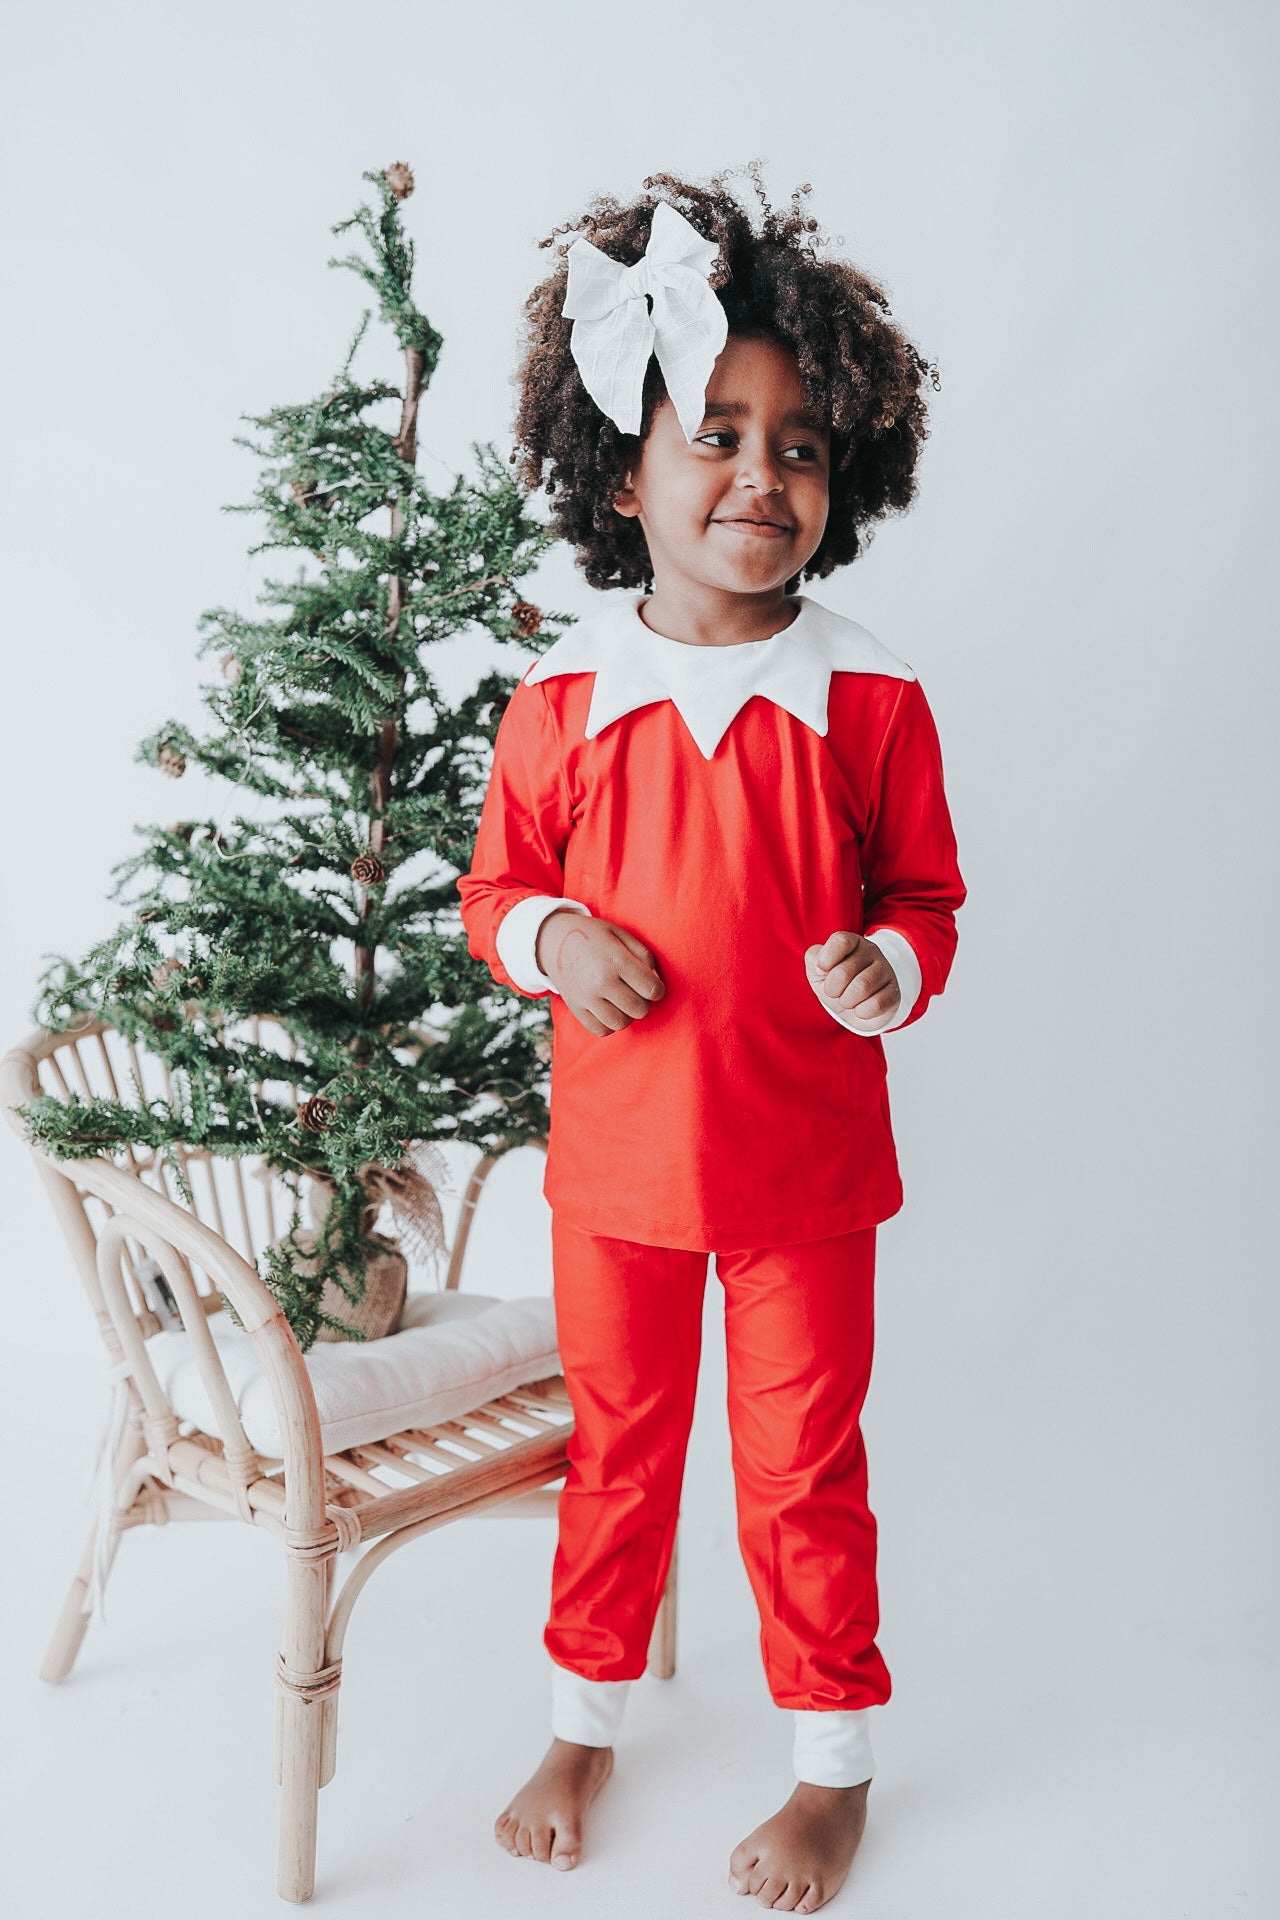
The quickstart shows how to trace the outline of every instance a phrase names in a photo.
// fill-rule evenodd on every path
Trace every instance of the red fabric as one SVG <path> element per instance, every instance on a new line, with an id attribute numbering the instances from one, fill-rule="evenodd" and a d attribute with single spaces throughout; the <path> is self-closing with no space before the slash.
<path id="1" fill-rule="evenodd" d="M 728 1410 L 741 1551 L 759 1611 L 761 1652 L 770 1695 L 783 1708 L 852 1710 L 887 1701 L 891 1675 L 877 1647 L 876 1522 L 868 1506 L 866 1456 L 859 1423 L 872 1365 L 875 1228 L 840 1237 L 716 1256 L 716 1272 L 724 1288 Z M 698 1373 L 707 1254 L 594 1236 L 553 1214 L 554 1292 L 560 1356 L 574 1411 L 544 1643 L 553 1661 L 592 1680 L 633 1679 L 643 1673 L 657 1609 L 670 1562 Z"/>
<path id="2" fill-rule="evenodd" d="M 494 941 L 504 913 L 529 894 L 567 895 L 637 935 L 653 950 L 667 995 L 626 1029 L 593 1036 L 554 994 L 550 1140 L 543 1192 L 560 1216 L 596 1233 L 683 1249 L 759 1248 L 853 1232 L 889 1218 L 903 1203 L 879 1037 L 846 1032 L 817 1002 L 804 970 L 804 951 L 836 931 L 897 927 L 917 953 L 924 981 L 908 1027 L 943 988 L 956 946 L 954 915 L 964 899 L 934 720 L 918 681 L 841 670 L 832 674 L 826 737 L 759 694 L 745 703 L 708 762 L 670 700 L 656 701 L 583 738 L 594 676 L 577 672 L 517 686 L 501 722 L 470 872 L 457 881 L 470 952 L 511 987 Z"/>

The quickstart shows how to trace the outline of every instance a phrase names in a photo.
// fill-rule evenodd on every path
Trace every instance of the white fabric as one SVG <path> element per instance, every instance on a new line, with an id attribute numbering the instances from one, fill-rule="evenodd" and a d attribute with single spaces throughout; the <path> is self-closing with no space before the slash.
<path id="1" fill-rule="evenodd" d="M 536 943 L 541 926 L 551 912 L 564 908 L 573 908 L 590 916 L 590 909 L 583 903 L 556 896 L 533 895 L 521 900 L 504 914 L 494 938 L 498 957 L 513 981 L 527 992 L 536 993 L 555 990 L 552 983 L 537 964 Z"/>
<path id="2" fill-rule="evenodd" d="M 669 201 L 655 204 L 646 249 L 639 260 L 626 266 L 580 235 L 567 250 L 568 280 L 562 314 L 574 320 L 569 346 L 589 395 L 622 432 L 637 436 L 641 430 L 643 385 L 651 353 L 655 353 L 687 443 L 691 442 L 704 417 L 706 385 L 728 335 L 727 315 L 707 277 L 718 255 L 718 244 L 705 238 Z"/>
<path id="3" fill-rule="evenodd" d="M 793 1771 L 797 1780 L 830 1787 L 851 1787 L 871 1779 L 874 1774 L 874 1763 L 868 1729 L 870 1708 L 854 1710 L 794 1710 Z"/>
<path id="4" fill-rule="evenodd" d="M 874 1762 L 868 1728 L 870 1709 L 793 1711 L 793 1772 L 796 1780 L 832 1787 L 853 1787 L 874 1777 Z M 551 1733 L 559 1739 L 589 1746 L 612 1746 L 617 1742 L 632 1682 L 590 1680 L 551 1660 Z"/>
<path id="5" fill-rule="evenodd" d="M 130 1373 L 129 1362 L 121 1361 L 110 1368 L 111 1396 L 101 1432 L 94 1468 L 82 1499 L 93 1501 L 96 1525 L 90 1578 L 82 1605 L 83 1612 L 106 1623 L 105 1589 L 112 1546 L 112 1530 L 116 1507 L 116 1483 L 115 1464 L 128 1414 L 128 1395 L 126 1383 Z"/>
<path id="6" fill-rule="evenodd" d="M 557 1738 L 583 1745 L 604 1747 L 613 1745 L 620 1727 L 632 1681 L 601 1681 L 588 1679 L 552 1661 L 551 1733 Z"/>
<path id="7" fill-rule="evenodd" d="M 452 1419 L 519 1385 L 560 1372 L 552 1296 L 506 1299 L 445 1289 L 408 1296 L 398 1332 L 376 1341 L 317 1343 L 305 1357 L 319 1412 L 322 1442 L 326 1453 L 376 1441 L 401 1430 Z M 221 1312 L 208 1321 L 250 1445 L 265 1456 L 282 1458 L 281 1436 L 274 1401 L 249 1335 Z M 164 1331 L 148 1340 L 147 1355 L 178 1416 L 214 1434 L 218 1429 L 186 1332 Z"/>
<path id="8" fill-rule="evenodd" d="M 857 622 L 802 594 L 795 596 L 800 610 L 788 626 L 762 640 L 718 645 L 682 642 L 653 631 L 640 612 L 647 596 L 617 597 L 557 639 L 524 674 L 525 685 L 559 675 L 589 672 L 596 675 L 584 733 L 589 740 L 620 717 L 654 702 L 671 700 L 705 758 L 711 759 L 736 714 L 757 694 L 768 699 L 825 738 L 830 680 L 835 671 L 873 673 L 909 681 L 916 679 L 914 669 Z"/>

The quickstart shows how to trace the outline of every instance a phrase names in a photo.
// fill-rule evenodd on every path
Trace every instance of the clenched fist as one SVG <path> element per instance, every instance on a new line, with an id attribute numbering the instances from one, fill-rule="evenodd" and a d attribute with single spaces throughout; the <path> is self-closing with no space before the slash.
<path id="1" fill-rule="evenodd" d="M 874 942 L 856 933 L 841 931 L 831 934 L 823 945 L 807 948 L 805 955 L 806 972 L 812 984 L 825 996 L 848 1025 L 855 1026 L 859 1020 L 869 1021 L 897 1009 L 902 1000 L 897 977 L 891 964 Z"/>
<path id="2" fill-rule="evenodd" d="M 665 985 L 657 971 L 653 954 L 635 935 L 610 921 L 560 908 L 550 913 L 539 928 L 534 959 L 580 1023 L 596 1036 L 619 1031 L 647 1013 L 651 1004 L 665 996 Z"/>

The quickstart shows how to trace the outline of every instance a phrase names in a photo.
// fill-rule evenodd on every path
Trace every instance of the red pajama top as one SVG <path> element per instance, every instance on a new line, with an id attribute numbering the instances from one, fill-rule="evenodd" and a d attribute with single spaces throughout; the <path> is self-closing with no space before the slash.
<path id="1" fill-rule="evenodd" d="M 700 648 L 652 632 L 633 593 L 613 598 L 553 644 L 517 684 L 500 724 L 470 872 L 457 881 L 470 953 L 520 993 L 549 990 L 533 962 L 515 979 L 498 950 L 501 922 L 522 901 L 533 927 L 561 896 L 637 935 L 652 951 L 667 994 L 618 1033 L 592 1035 L 552 992 L 551 1124 L 543 1193 L 555 1211 L 586 1230 L 645 1243 L 708 1251 L 782 1244 L 850 1232 L 888 1219 L 903 1203 L 879 1032 L 854 1032 L 818 1000 L 803 954 L 835 931 L 893 930 L 884 951 L 918 963 L 919 986 L 901 1025 L 911 1025 L 945 984 L 956 946 L 955 915 L 964 898 L 936 728 L 915 672 L 858 623 L 802 595 L 792 625 L 762 641 Z"/>

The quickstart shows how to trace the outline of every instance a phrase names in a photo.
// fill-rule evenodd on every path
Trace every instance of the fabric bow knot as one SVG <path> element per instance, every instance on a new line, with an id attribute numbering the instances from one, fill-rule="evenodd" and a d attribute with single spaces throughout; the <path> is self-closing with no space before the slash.
<path id="1" fill-rule="evenodd" d="M 728 334 L 727 315 L 707 277 L 719 250 L 667 201 L 655 204 L 646 250 L 639 260 L 626 266 L 579 236 L 567 250 L 568 282 L 562 313 L 574 321 L 569 346 L 589 395 L 624 434 L 640 433 L 643 385 L 650 354 L 655 353 L 687 443 L 691 442 L 703 416 L 706 384 Z M 652 298 L 651 315 L 644 296 Z"/>

